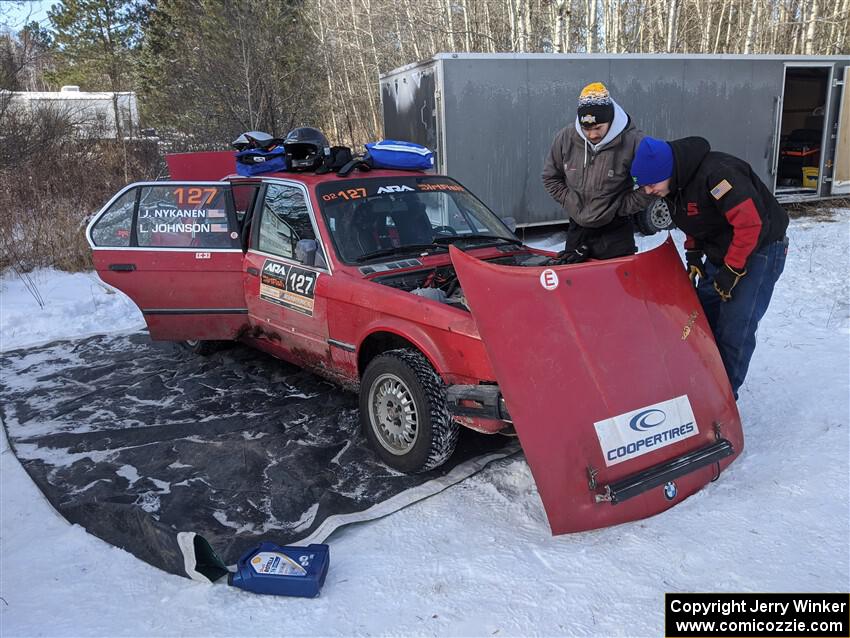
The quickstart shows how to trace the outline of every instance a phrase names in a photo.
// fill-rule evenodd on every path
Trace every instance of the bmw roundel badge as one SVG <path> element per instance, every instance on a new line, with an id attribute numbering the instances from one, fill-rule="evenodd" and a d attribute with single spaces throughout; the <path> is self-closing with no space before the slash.
<path id="1" fill-rule="evenodd" d="M 672 500 L 676 497 L 677 493 L 677 489 L 676 485 L 672 480 L 664 485 L 664 495 L 667 500 Z"/>

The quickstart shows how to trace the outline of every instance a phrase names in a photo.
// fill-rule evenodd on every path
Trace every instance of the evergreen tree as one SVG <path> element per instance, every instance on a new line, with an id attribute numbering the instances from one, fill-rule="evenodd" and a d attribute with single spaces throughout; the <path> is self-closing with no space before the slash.
<path id="1" fill-rule="evenodd" d="M 293 2 L 261 0 L 159 0 L 146 25 L 140 63 L 140 92 L 148 120 L 161 129 L 169 128 L 192 134 L 204 148 L 214 144 L 224 146 L 241 132 L 258 129 L 281 135 L 309 118 L 313 98 L 322 87 L 322 75 L 308 72 L 311 38 L 305 36 L 298 5 Z"/>
<path id="2" fill-rule="evenodd" d="M 49 16 L 54 34 L 54 44 L 58 66 L 51 77 L 58 84 L 77 84 L 84 90 L 106 90 L 114 93 L 131 90 L 134 78 L 135 52 L 139 44 L 142 24 L 150 5 L 143 0 L 64 0 L 50 9 Z M 119 138 L 122 134 L 116 96 L 114 102 L 115 117 Z"/>

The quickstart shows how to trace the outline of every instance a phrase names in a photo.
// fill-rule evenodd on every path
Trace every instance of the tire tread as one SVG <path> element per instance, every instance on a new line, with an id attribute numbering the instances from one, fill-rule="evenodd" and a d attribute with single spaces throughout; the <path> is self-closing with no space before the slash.
<path id="1" fill-rule="evenodd" d="M 391 357 L 401 361 L 410 368 L 421 385 L 428 402 L 431 436 L 430 448 L 425 461 L 420 468 L 413 470 L 418 473 L 424 472 L 437 468 L 446 462 L 455 449 L 459 436 L 460 429 L 457 423 L 453 421 L 447 407 L 445 384 L 424 355 L 408 347 L 382 352 L 373 362 L 380 358 Z"/>

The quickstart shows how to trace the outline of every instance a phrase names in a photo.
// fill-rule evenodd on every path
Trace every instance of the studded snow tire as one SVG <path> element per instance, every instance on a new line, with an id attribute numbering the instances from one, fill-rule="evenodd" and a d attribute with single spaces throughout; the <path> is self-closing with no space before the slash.
<path id="1" fill-rule="evenodd" d="M 442 465 L 451 455 L 455 448 L 460 428 L 451 418 L 447 408 L 445 386 L 440 377 L 421 353 L 411 349 L 396 349 L 379 354 L 368 364 L 361 380 L 360 393 L 360 419 L 364 433 L 373 449 L 388 466 L 404 472 L 424 472 Z"/>

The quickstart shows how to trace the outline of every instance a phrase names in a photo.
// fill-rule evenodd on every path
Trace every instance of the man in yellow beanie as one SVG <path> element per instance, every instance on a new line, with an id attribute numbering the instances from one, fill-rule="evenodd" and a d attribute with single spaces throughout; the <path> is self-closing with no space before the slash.
<path id="1" fill-rule="evenodd" d="M 586 86 L 580 93 L 576 121 L 557 133 L 544 164 L 542 179 L 546 190 L 565 210 L 570 220 L 565 249 L 560 259 L 565 263 L 576 263 L 590 258 L 605 259 L 633 254 L 636 250 L 630 216 L 652 203 L 652 198 L 634 189 L 630 168 L 637 147 L 644 135 L 636 128 L 627 114 L 610 96 L 604 84 L 597 82 Z"/>

